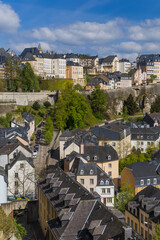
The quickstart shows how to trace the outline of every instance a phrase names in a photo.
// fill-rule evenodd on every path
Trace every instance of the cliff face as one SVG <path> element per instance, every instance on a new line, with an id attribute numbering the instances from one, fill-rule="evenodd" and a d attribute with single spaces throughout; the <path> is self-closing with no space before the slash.
<path id="1" fill-rule="evenodd" d="M 139 86 L 131 88 L 127 88 L 110 90 L 106 90 L 105 92 L 107 100 L 107 103 L 108 113 L 113 115 L 113 114 L 117 115 L 123 112 L 123 105 L 124 101 L 128 98 L 129 94 L 132 94 L 138 105 L 143 111 L 145 114 L 146 112 L 149 113 L 150 111 L 151 105 L 155 100 L 156 97 L 160 95 L 160 84 L 153 84 L 151 85 L 143 86 Z M 90 95 L 91 93 L 84 92 L 86 93 L 84 94 Z"/>
<path id="2" fill-rule="evenodd" d="M 149 114 L 151 106 L 151 105 L 155 100 L 156 97 L 160 95 L 160 84 L 152 84 L 154 85 L 142 86 L 130 88 L 121 89 L 109 90 L 105 92 L 107 96 L 108 110 L 110 114 L 117 114 L 122 113 L 123 109 L 123 105 L 124 101 L 128 98 L 129 94 L 132 94 L 137 103 L 144 113 L 148 112 Z"/>

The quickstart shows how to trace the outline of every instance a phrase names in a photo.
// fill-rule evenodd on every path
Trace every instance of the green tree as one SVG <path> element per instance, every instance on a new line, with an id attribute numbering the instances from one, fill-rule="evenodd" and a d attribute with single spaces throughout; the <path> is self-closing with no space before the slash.
<path id="1" fill-rule="evenodd" d="M 153 83 L 154 81 L 157 77 L 158 76 L 153 74 L 151 75 L 150 76 L 150 82 Z"/>
<path id="2" fill-rule="evenodd" d="M 138 106 L 134 100 L 132 94 L 130 94 L 127 99 L 128 100 L 124 101 L 124 105 L 123 110 L 124 112 L 126 107 L 127 109 L 127 111 L 129 115 L 133 115 L 139 110 Z"/>
<path id="3" fill-rule="evenodd" d="M 94 116 L 100 119 L 104 119 L 106 107 L 106 98 L 104 92 L 101 90 L 100 89 L 99 85 L 97 85 L 91 94 L 91 107 L 93 111 Z"/>
<path id="4" fill-rule="evenodd" d="M 82 91 L 83 89 L 83 88 L 80 84 L 76 84 L 74 87 L 75 91 L 76 90 Z"/>
<path id="5" fill-rule="evenodd" d="M 124 183 L 120 190 L 120 193 L 118 195 L 118 199 L 116 203 L 115 202 L 115 207 L 122 212 L 124 212 L 127 205 L 129 201 L 131 201 L 133 199 L 134 195 L 130 185 L 126 183 Z"/>
<path id="6" fill-rule="evenodd" d="M 46 101 L 43 103 L 44 107 L 46 107 L 48 109 L 51 105 L 52 104 L 48 101 Z"/>
<path id="7" fill-rule="evenodd" d="M 45 136 L 45 140 L 47 143 L 48 144 L 52 141 L 53 133 L 52 134 L 49 130 L 44 133 Z"/>
<path id="8" fill-rule="evenodd" d="M 37 76 L 35 76 L 34 72 L 30 64 L 31 63 L 26 62 L 28 63 L 25 63 L 22 74 L 23 82 L 23 90 L 26 91 L 37 91 L 38 89 L 38 80 Z"/>
<path id="9" fill-rule="evenodd" d="M 160 112 L 160 96 L 157 96 L 155 100 L 151 106 L 151 110 L 150 108 L 151 113 L 158 112 Z"/>
<path id="10" fill-rule="evenodd" d="M 160 224 L 157 224 L 156 227 L 156 233 L 154 237 L 152 238 L 155 240 L 160 240 Z"/>
<path id="11" fill-rule="evenodd" d="M 45 124 L 45 129 L 44 133 L 45 137 L 45 141 L 48 143 L 50 143 L 52 140 L 54 127 L 53 126 L 53 122 L 50 116 L 48 116 L 46 121 Z"/>
<path id="12" fill-rule="evenodd" d="M 33 109 L 35 110 L 39 110 L 40 108 L 40 104 L 36 101 L 35 101 L 32 106 Z"/>
<path id="13" fill-rule="evenodd" d="M 87 105 L 85 97 L 83 95 L 76 92 L 72 84 L 68 83 L 70 84 L 66 84 L 66 88 L 62 91 L 61 95 L 58 100 L 55 107 L 55 112 L 56 126 L 60 129 L 62 130 L 66 128 L 72 129 L 80 127 L 82 127 L 82 126 L 88 110 L 88 105 Z"/>

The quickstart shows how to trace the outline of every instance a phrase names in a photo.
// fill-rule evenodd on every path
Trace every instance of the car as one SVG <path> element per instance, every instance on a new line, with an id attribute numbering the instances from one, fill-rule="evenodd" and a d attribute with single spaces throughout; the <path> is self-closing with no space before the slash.
<path id="1" fill-rule="evenodd" d="M 37 130 L 37 135 L 41 135 L 41 130 L 39 130 L 41 129 Z"/>
<path id="2" fill-rule="evenodd" d="M 33 157 L 34 159 L 37 155 L 37 151 L 35 149 L 33 153 Z"/>
<path id="3" fill-rule="evenodd" d="M 34 151 L 35 149 L 38 153 L 39 147 L 39 145 L 37 143 L 34 147 Z"/>

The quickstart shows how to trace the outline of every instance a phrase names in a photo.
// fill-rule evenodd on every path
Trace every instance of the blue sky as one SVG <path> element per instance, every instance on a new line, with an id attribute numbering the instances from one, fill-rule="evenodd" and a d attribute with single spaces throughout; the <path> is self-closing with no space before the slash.
<path id="1" fill-rule="evenodd" d="M 26 47 L 37 46 L 40 41 L 43 50 L 53 50 L 59 52 L 75 52 L 86 53 L 94 55 L 97 54 L 102 57 L 112 54 L 118 54 L 119 58 L 124 57 L 134 60 L 138 54 L 147 53 L 159 53 L 160 45 L 160 19 L 159 15 L 160 5 L 160 0 L 73 0 L 27 0 L 10 0 L 0 1 L 0 47 L 11 48 L 19 53 Z"/>

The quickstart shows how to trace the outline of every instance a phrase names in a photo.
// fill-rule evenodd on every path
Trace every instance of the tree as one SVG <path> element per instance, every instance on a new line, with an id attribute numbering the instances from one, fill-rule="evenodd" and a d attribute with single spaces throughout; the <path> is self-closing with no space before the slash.
<path id="1" fill-rule="evenodd" d="M 48 109 L 51 105 L 52 104 L 48 101 L 46 101 L 43 103 L 44 107 L 46 107 Z"/>
<path id="2" fill-rule="evenodd" d="M 154 81 L 157 77 L 158 76 L 153 74 L 151 75 L 150 76 L 150 82 L 153 83 Z"/>
<path id="3" fill-rule="evenodd" d="M 53 122 L 50 116 L 49 116 L 46 121 L 45 124 L 45 129 L 44 133 L 45 137 L 45 141 L 49 144 L 52 140 L 53 136 L 53 131 L 54 127 L 53 126 Z"/>
<path id="4" fill-rule="evenodd" d="M 91 107 L 93 111 L 94 116 L 100 119 L 104 119 L 104 115 L 106 107 L 106 98 L 104 92 L 101 90 L 100 89 L 99 85 L 97 85 L 91 94 Z"/>
<path id="5" fill-rule="evenodd" d="M 38 80 L 37 76 L 35 76 L 34 72 L 30 64 L 31 63 L 26 62 L 28 63 L 25 63 L 22 73 L 23 83 L 23 90 L 26 91 L 34 91 L 36 90 L 37 92 L 38 88 Z"/>
<path id="6" fill-rule="evenodd" d="M 157 224 L 156 227 L 156 233 L 154 237 L 152 238 L 155 240 L 160 240 L 160 224 Z"/>
<path id="7" fill-rule="evenodd" d="M 151 113 L 158 112 L 160 112 L 160 96 L 157 96 L 154 102 L 151 106 L 151 110 L 150 108 Z"/>
<path id="8" fill-rule="evenodd" d="M 35 110 L 39 110 L 40 109 L 40 105 L 36 100 L 32 106 L 33 109 Z"/>
<path id="9" fill-rule="evenodd" d="M 139 110 L 138 106 L 134 100 L 132 94 L 130 94 L 127 99 L 128 100 L 124 101 L 123 112 L 125 109 L 126 107 L 127 109 L 127 111 L 129 115 L 133 115 Z"/>
<path id="10" fill-rule="evenodd" d="M 118 195 L 118 200 L 115 204 L 115 207 L 122 212 L 124 212 L 127 205 L 129 201 L 131 201 L 133 199 L 134 195 L 130 185 L 126 183 L 124 183 L 120 190 L 120 193 Z"/>
<path id="11" fill-rule="evenodd" d="M 66 83 L 66 88 L 62 91 L 61 95 L 58 100 L 55 107 L 55 113 L 56 125 L 59 129 L 63 130 L 66 128 L 72 129 L 77 128 L 82 126 L 88 110 L 88 105 L 87 105 L 85 97 L 83 95 L 76 92 L 73 86 L 73 84 L 68 83 L 67 85 Z"/>
<path id="12" fill-rule="evenodd" d="M 83 89 L 83 88 L 80 84 L 76 84 L 74 87 L 75 90 L 82 91 Z"/>

